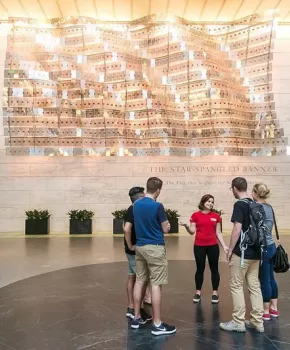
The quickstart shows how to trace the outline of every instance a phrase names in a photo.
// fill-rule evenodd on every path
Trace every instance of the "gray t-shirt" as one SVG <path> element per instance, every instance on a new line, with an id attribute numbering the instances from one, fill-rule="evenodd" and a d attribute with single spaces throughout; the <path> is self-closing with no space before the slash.
<path id="1" fill-rule="evenodd" d="M 267 233 L 266 237 L 267 245 L 270 245 L 274 243 L 274 240 L 272 234 L 272 230 L 274 221 L 272 208 L 269 204 L 263 203 L 259 203 L 263 206 L 265 213 L 265 220 L 264 224 L 269 230 Z"/>

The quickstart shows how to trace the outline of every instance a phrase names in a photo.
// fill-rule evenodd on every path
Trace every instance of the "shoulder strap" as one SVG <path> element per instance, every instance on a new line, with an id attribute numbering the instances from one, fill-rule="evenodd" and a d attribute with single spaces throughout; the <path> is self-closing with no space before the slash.
<path id="1" fill-rule="evenodd" d="M 277 225 L 274 211 L 271 205 L 272 212 L 273 214 L 273 218 L 274 224 L 276 235 L 277 240 L 279 241 L 279 235 Z"/>

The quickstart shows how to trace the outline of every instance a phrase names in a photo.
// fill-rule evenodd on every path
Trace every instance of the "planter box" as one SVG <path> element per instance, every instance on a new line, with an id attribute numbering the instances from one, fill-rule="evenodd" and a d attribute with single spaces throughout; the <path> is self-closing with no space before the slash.
<path id="1" fill-rule="evenodd" d="M 27 219 L 25 223 L 25 234 L 28 235 L 41 235 L 48 234 L 50 230 L 50 224 L 49 219 L 39 219 L 41 220 L 33 219 Z"/>
<path id="2" fill-rule="evenodd" d="M 171 219 L 169 220 L 170 226 L 170 231 L 167 233 L 179 233 L 179 228 L 178 219 Z"/>
<path id="3" fill-rule="evenodd" d="M 92 234 L 92 219 L 82 220 L 70 219 L 70 226 L 69 233 L 72 234 Z"/>
<path id="4" fill-rule="evenodd" d="M 123 219 L 118 219 L 114 218 L 113 221 L 113 234 L 123 234 Z"/>

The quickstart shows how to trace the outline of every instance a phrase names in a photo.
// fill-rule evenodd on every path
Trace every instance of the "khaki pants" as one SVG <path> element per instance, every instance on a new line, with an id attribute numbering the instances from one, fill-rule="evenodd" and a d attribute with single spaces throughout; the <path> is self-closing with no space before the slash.
<path id="1" fill-rule="evenodd" d="M 249 260 L 245 259 L 243 268 L 241 265 L 241 258 L 234 254 L 233 253 L 231 260 L 229 264 L 230 268 L 230 286 L 233 302 L 233 313 L 232 317 L 235 322 L 240 325 L 243 325 L 245 321 L 245 310 L 246 312 L 243 286 L 245 277 L 247 286 L 250 294 L 250 300 L 252 308 L 250 321 L 255 325 L 259 325 L 263 324 L 262 315 L 263 317 L 263 301 L 261 291 L 260 283 L 258 275 L 259 273 L 259 267 L 260 261 L 256 260 Z"/>

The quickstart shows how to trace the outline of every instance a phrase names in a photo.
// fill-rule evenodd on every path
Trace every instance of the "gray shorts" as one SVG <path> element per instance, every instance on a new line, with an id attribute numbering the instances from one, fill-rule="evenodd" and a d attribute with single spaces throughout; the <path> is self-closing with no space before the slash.
<path id="1" fill-rule="evenodd" d="M 128 274 L 131 275 L 136 275 L 136 262 L 135 255 L 126 254 L 128 261 Z"/>

